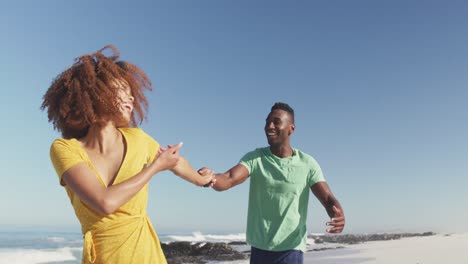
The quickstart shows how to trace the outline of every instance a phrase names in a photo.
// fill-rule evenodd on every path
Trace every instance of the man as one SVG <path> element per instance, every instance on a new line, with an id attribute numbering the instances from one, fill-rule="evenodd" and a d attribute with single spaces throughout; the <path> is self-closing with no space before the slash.
<path id="1" fill-rule="evenodd" d="M 306 222 L 309 194 L 309 188 L 325 208 L 331 220 L 325 224 L 331 227 L 325 230 L 330 233 L 339 233 L 344 229 L 345 221 L 343 210 L 324 179 L 318 163 L 310 156 L 297 149 L 293 149 L 290 144 L 290 138 L 295 129 L 294 111 L 287 103 L 274 103 L 264 125 L 269 147 L 260 148 L 248 153 L 240 160 L 239 164 L 224 173 L 216 174 L 216 182 L 212 187 L 218 191 L 223 191 L 242 183 L 250 176 L 251 177 L 249 198 L 247 232 L 247 243 L 252 246 L 250 264 L 290 264 L 303 263 L 303 253 L 306 248 Z"/>

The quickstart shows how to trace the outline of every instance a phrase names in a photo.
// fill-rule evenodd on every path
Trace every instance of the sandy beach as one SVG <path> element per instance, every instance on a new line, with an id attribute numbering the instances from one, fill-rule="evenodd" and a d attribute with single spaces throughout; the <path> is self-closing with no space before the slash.
<path id="1" fill-rule="evenodd" d="M 397 240 L 370 242 L 353 245 L 347 245 L 342 249 L 314 252 L 307 252 L 305 255 L 305 264 L 340 264 L 344 263 L 349 264 L 397 264 L 468 264 L 468 233 L 463 234 L 440 234 L 435 236 L 406 238 Z"/>

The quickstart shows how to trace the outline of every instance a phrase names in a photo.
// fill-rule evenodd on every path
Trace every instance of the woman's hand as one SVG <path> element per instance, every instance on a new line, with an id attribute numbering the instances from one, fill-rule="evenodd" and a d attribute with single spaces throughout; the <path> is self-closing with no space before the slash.
<path id="1" fill-rule="evenodd" d="M 167 149 L 162 147 L 159 149 L 157 157 L 151 165 L 155 168 L 156 172 L 173 169 L 177 164 L 178 163 L 180 158 L 179 154 L 179 150 L 182 146 L 183 144 L 182 142 L 174 146 L 170 145 L 169 144 Z"/>

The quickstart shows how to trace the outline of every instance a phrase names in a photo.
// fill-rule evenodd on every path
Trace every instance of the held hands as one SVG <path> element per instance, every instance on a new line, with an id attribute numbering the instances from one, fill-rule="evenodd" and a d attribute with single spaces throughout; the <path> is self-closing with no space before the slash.
<path id="1" fill-rule="evenodd" d="M 182 142 L 174 146 L 170 145 L 169 144 L 167 149 L 163 147 L 160 147 L 158 154 L 155 160 L 152 165 L 156 166 L 157 167 L 159 171 L 168 170 L 169 170 L 176 166 L 179 160 L 179 151 L 183 144 Z"/>
<path id="2" fill-rule="evenodd" d="M 216 179 L 214 171 L 208 168 L 204 167 L 202 167 L 202 168 L 198 170 L 198 172 L 203 178 L 205 182 L 202 186 L 205 187 L 211 187 L 216 183 Z"/>
<path id="3" fill-rule="evenodd" d="M 205 168 L 200 169 L 198 172 L 194 170 L 188 162 L 181 156 L 179 156 L 179 150 L 182 143 L 175 146 L 169 145 L 165 148 L 161 147 L 159 151 L 159 155 L 158 159 L 163 158 L 168 153 L 173 159 L 177 158 L 177 162 L 173 163 L 168 162 L 167 169 L 172 171 L 176 175 L 187 181 L 188 181 L 198 186 L 202 186 L 207 187 L 212 186 L 215 182 L 215 176 L 213 170 Z"/>
<path id="4" fill-rule="evenodd" d="M 331 233 L 339 233 L 343 231 L 345 224 L 345 219 L 343 211 L 334 205 L 333 208 L 334 213 L 335 213 L 333 218 L 331 218 L 331 221 L 326 223 L 327 226 L 332 226 L 332 228 L 327 229 L 326 232 Z"/>

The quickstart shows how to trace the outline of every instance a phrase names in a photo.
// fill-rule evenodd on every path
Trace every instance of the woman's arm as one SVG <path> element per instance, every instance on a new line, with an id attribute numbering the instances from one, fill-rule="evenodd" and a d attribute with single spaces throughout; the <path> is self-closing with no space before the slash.
<path id="1" fill-rule="evenodd" d="M 198 186 L 204 186 L 210 184 L 214 179 L 214 175 L 212 171 L 207 169 L 203 170 L 200 170 L 200 173 L 194 170 L 193 168 L 186 159 L 180 156 L 177 165 L 172 168 L 171 171 L 176 175 L 187 181 L 192 183 Z"/>
<path id="2" fill-rule="evenodd" d="M 107 215 L 113 213 L 124 204 L 130 200 L 134 195 L 142 189 L 147 182 L 151 179 L 153 175 L 161 171 L 173 168 L 179 160 L 179 150 L 181 146 L 180 144 L 163 153 L 159 153 L 156 159 L 150 165 L 134 176 L 124 181 L 117 184 L 105 187 L 99 182 L 95 174 L 86 163 L 82 162 L 72 167 L 63 173 L 62 179 L 69 188 L 86 204 L 99 213 Z"/>
<path id="3" fill-rule="evenodd" d="M 176 175 L 189 182 L 198 186 L 209 186 L 215 183 L 215 177 L 213 171 L 209 169 L 202 169 L 197 172 L 193 168 L 187 160 L 181 156 L 179 156 L 179 160 L 176 165 L 170 170 Z M 160 146 L 159 153 L 162 153 L 173 148 L 173 145 L 168 145 L 167 148 L 161 147 Z"/>

